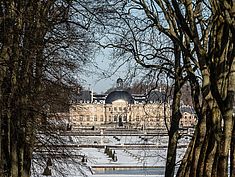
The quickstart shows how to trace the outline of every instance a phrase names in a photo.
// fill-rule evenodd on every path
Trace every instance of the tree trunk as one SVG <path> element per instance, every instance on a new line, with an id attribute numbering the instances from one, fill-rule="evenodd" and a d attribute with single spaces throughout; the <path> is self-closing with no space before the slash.
<path id="1" fill-rule="evenodd" d="M 199 115 L 203 116 L 200 118 L 199 127 L 199 134 L 197 138 L 198 138 L 200 145 L 198 145 L 197 150 L 194 151 L 200 151 L 199 159 L 198 160 L 197 168 L 195 168 L 191 170 L 196 170 L 196 176 L 198 177 L 203 176 L 204 166 L 205 159 L 206 157 L 206 153 L 208 145 L 206 142 L 208 142 L 208 134 L 206 134 L 207 132 L 207 113 L 208 110 L 206 104 L 205 106 L 205 102 L 202 107 L 202 114 Z M 195 172 L 191 172 L 194 174 L 195 174 Z"/>
<path id="2" fill-rule="evenodd" d="M 181 113 L 180 109 L 181 93 L 181 88 L 184 82 L 182 77 L 181 76 L 181 72 L 180 61 L 181 53 L 180 48 L 179 46 L 175 44 L 174 46 L 175 66 L 175 76 L 174 91 L 173 96 L 172 113 L 170 127 L 168 134 L 169 138 L 168 144 L 167 155 L 166 166 L 165 173 L 165 177 L 173 177 L 175 172 L 176 158 L 177 151 L 177 147 L 179 136 L 179 122 L 182 116 Z"/>
<path id="3" fill-rule="evenodd" d="M 167 158 L 165 174 L 166 177 L 173 177 L 174 175 L 176 160 L 176 155 L 177 147 L 179 136 L 178 129 L 179 131 L 179 121 L 181 117 L 180 108 L 180 103 L 181 95 L 180 90 L 177 89 L 179 88 L 175 88 L 174 99 L 172 107 L 172 115 L 171 126 L 169 132 L 168 131 L 169 139 L 167 153 Z"/>
<path id="4" fill-rule="evenodd" d="M 195 131 L 197 131 L 195 135 L 195 143 L 193 155 L 192 163 L 190 171 L 190 176 L 194 176 L 196 177 L 200 168 L 198 164 L 199 164 L 199 160 L 200 162 L 204 162 L 205 156 L 205 152 L 201 152 L 202 146 L 206 146 L 204 147 L 206 150 L 207 145 L 205 144 L 204 144 L 206 132 L 206 108 L 203 109 L 205 109 L 201 115 L 202 117 L 197 121 L 199 121 L 197 127 Z M 200 170 L 203 171 L 203 168 Z"/>
<path id="5" fill-rule="evenodd" d="M 29 2 L 25 8 L 23 2 L 17 2 L 9 1 L 1 5 L 5 12 L 4 22 L 4 28 L 6 32 L 1 35 L 1 49 L 0 58 L 1 64 L 4 63 L 1 67 L 0 86 L 0 114 L 0 133 L 0 170 L 4 170 L 5 176 L 10 177 L 30 177 L 30 170 L 32 154 L 34 142 L 35 115 L 31 113 L 39 108 L 31 109 L 31 108 L 36 105 L 34 99 L 37 100 L 38 93 L 38 89 L 41 83 L 37 82 L 36 87 L 34 80 L 34 72 L 37 55 L 42 55 L 44 42 L 42 43 L 45 33 L 45 28 L 43 31 L 40 25 L 42 19 L 40 15 L 47 15 L 45 10 L 44 14 L 40 14 L 38 2 Z M 43 64 L 39 67 L 37 67 L 37 72 L 42 71 Z"/>

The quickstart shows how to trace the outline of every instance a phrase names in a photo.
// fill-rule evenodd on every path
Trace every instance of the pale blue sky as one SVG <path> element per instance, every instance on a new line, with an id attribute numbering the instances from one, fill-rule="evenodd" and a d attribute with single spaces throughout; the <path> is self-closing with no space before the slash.
<path id="1" fill-rule="evenodd" d="M 83 74 L 82 79 L 84 79 L 84 83 L 82 84 L 84 87 L 93 89 L 94 92 L 99 93 L 105 92 L 108 89 L 116 85 L 116 81 L 119 77 L 124 78 L 126 75 L 127 69 L 125 65 L 120 68 L 116 71 L 116 67 L 118 66 L 118 62 L 117 65 L 112 67 L 111 63 L 112 63 L 111 49 L 104 49 L 103 51 L 98 53 L 95 57 L 95 61 L 90 64 L 90 65 L 86 67 L 86 71 L 84 75 Z"/>

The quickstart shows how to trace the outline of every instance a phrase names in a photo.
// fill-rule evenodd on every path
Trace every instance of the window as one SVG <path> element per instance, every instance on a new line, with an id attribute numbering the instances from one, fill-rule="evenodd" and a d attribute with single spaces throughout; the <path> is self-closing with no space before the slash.
<path id="1" fill-rule="evenodd" d="M 100 116 L 100 121 L 103 121 L 103 115 Z"/>
<path id="2" fill-rule="evenodd" d="M 119 111 L 122 111 L 122 107 L 119 107 Z"/>
<path id="3" fill-rule="evenodd" d="M 97 116 L 95 115 L 94 117 L 94 121 L 97 121 Z"/>
<path id="4" fill-rule="evenodd" d="M 136 119 L 136 121 L 140 121 L 139 116 L 137 116 Z"/>
<path id="5" fill-rule="evenodd" d="M 82 121 L 83 121 L 83 116 L 80 116 L 79 120 Z"/>
<path id="6" fill-rule="evenodd" d="M 117 121 L 117 115 L 114 116 L 114 121 Z"/>
<path id="7" fill-rule="evenodd" d="M 87 121 L 90 121 L 90 116 L 87 116 Z"/>
<path id="8" fill-rule="evenodd" d="M 114 107 L 114 111 L 117 111 L 117 107 Z"/>

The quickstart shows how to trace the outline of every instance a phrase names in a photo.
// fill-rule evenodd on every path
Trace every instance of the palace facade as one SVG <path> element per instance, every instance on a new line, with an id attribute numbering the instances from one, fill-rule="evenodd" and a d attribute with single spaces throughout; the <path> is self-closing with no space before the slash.
<path id="1" fill-rule="evenodd" d="M 95 94 L 91 91 L 82 91 L 74 100 L 69 112 L 70 117 L 70 121 L 72 124 L 73 129 L 84 128 L 107 128 L 148 129 L 164 129 L 169 125 L 171 114 L 171 110 L 170 101 L 166 100 L 165 93 L 160 90 L 153 91 L 149 94 L 131 94 L 123 88 L 123 81 L 119 78 L 117 81 L 117 85 L 115 90 L 108 94 Z M 183 115 L 180 123 L 181 127 L 191 127 L 195 124 L 196 120 L 193 113 L 191 107 L 184 106 L 182 114 Z"/>

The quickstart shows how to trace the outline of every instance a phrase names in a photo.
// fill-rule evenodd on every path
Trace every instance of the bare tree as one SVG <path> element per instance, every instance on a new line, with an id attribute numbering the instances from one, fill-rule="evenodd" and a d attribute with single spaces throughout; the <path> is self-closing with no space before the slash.
<path id="1" fill-rule="evenodd" d="M 231 150 L 231 159 L 230 174 L 234 175 L 234 145 L 232 139 L 232 133 L 234 128 L 233 107 L 235 87 L 234 69 L 235 65 L 234 44 L 234 1 L 229 0 L 221 1 L 211 0 L 213 1 L 193 1 L 189 0 L 181 1 L 174 0 L 170 1 L 166 0 L 133 0 L 129 1 L 125 1 L 121 6 L 126 13 L 119 12 L 110 19 L 122 19 L 114 24 L 109 32 L 112 35 L 121 36 L 111 45 L 106 45 L 121 49 L 132 54 L 138 64 L 148 68 L 154 68 L 167 73 L 171 73 L 171 69 L 175 66 L 182 64 L 183 68 L 176 68 L 174 74 L 178 77 L 185 76 L 185 80 L 189 79 L 191 87 L 191 92 L 196 112 L 199 119 L 195 134 L 178 171 L 178 176 L 228 176 L 228 165 L 229 151 Z M 144 46 L 146 38 L 157 41 L 163 38 L 170 40 L 170 42 L 165 41 L 165 44 L 170 44 L 172 51 L 179 51 L 175 56 L 173 64 L 169 65 L 170 61 L 164 57 L 162 65 L 161 63 L 154 64 L 150 62 L 152 58 L 162 58 L 161 51 L 151 53 L 148 47 Z M 168 175 L 173 177 L 174 171 L 170 170 Z M 118 31 L 112 30 L 118 27 Z M 149 34 L 155 34 L 150 38 Z M 156 62 L 162 61 L 160 60 L 153 60 Z M 153 33 L 149 33 L 152 29 Z M 137 23 L 141 24 L 138 27 Z M 177 119 L 174 120 L 177 124 Z"/>
<path id="2" fill-rule="evenodd" d="M 179 130 L 179 121 L 182 116 L 180 111 L 181 95 L 181 89 L 187 80 L 183 62 L 181 62 L 182 52 L 179 45 L 170 41 L 167 35 L 158 35 L 159 31 L 155 29 L 142 12 L 139 12 L 139 6 L 132 6 L 124 5 L 126 11 L 122 9 L 120 11 L 116 11 L 116 17 L 112 16 L 110 24 L 106 25 L 113 30 L 106 32 L 112 37 L 106 38 L 107 45 L 104 46 L 114 48 L 116 55 L 123 57 L 125 62 L 127 60 L 131 62 L 133 57 L 135 63 L 141 66 L 140 70 L 147 72 L 142 76 L 147 76 L 151 79 L 154 79 L 156 83 L 152 88 L 148 88 L 149 92 L 160 85 L 161 78 L 164 80 L 169 80 L 174 89 L 173 94 L 172 114 L 170 123 L 170 127 L 165 116 L 165 121 L 169 137 L 169 142 L 165 175 L 168 176 L 173 176 L 175 170 L 176 158 L 177 142 L 180 137 Z M 155 73 L 152 77 L 151 73 Z"/>
<path id="3" fill-rule="evenodd" d="M 0 42 L 0 83 L 1 87 L 0 92 L 0 124 L 1 135 L 0 138 L 0 176 L 25 177 L 29 177 L 31 164 L 32 154 L 36 140 L 36 134 L 42 129 L 43 121 L 48 118 L 48 106 L 50 107 L 58 101 L 59 95 L 55 93 L 58 86 L 62 88 L 68 88 L 64 94 L 77 87 L 77 80 L 78 68 L 88 62 L 89 58 L 91 42 L 92 33 L 88 33 L 92 17 L 94 16 L 87 6 L 94 1 L 55 1 L 51 0 L 45 1 L 23 1 L 10 0 L 0 2 L 0 29 L 1 33 Z M 51 92 L 47 92 L 52 86 Z"/>

